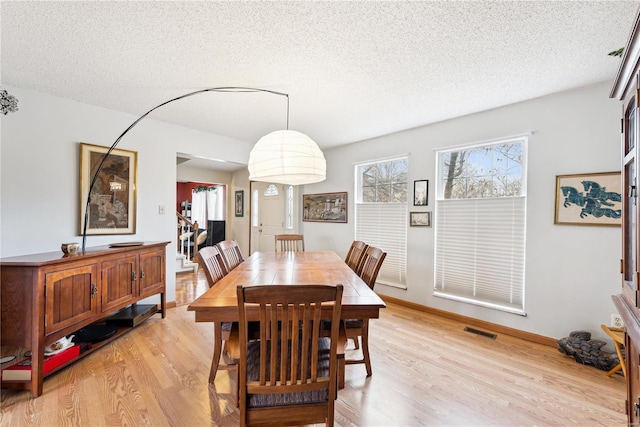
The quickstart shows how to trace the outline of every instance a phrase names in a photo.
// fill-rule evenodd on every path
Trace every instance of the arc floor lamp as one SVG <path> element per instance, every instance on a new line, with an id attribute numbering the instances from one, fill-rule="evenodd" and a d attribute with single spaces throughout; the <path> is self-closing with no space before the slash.
<path id="1" fill-rule="evenodd" d="M 295 185 L 309 184 L 323 181 L 326 177 L 326 162 L 322 152 L 314 141 L 306 135 L 289 129 L 289 94 L 264 89 L 245 87 L 216 87 L 194 91 L 166 101 L 154 107 L 141 116 L 123 131 L 103 156 L 90 182 L 85 208 L 82 239 L 82 253 L 85 254 L 87 230 L 92 191 L 106 160 L 125 135 L 142 120 L 155 110 L 175 101 L 206 92 L 263 92 L 287 97 L 287 112 L 286 129 L 272 132 L 261 138 L 251 150 L 248 165 L 250 180 Z"/>

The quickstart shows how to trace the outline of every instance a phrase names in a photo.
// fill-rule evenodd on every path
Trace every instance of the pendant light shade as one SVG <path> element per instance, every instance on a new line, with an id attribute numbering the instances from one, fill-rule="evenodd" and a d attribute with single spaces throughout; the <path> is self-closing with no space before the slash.
<path id="1" fill-rule="evenodd" d="M 270 132 L 259 140 L 250 153 L 248 165 L 250 180 L 255 181 L 269 182 L 293 185 L 299 185 L 319 182 L 326 179 L 326 161 L 322 152 L 314 141 L 306 135 L 296 131 L 288 130 Z"/>

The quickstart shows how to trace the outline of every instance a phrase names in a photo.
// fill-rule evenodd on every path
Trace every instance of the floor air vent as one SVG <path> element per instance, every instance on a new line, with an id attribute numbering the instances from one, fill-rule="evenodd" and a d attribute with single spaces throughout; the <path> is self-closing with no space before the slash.
<path id="1" fill-rule="evenodd" d="M 468 332 L 486 337 L 493 339 L 496 339 L 497 335 L 487 332 L 468 327 L 465 327 L 463 331 Z"/>

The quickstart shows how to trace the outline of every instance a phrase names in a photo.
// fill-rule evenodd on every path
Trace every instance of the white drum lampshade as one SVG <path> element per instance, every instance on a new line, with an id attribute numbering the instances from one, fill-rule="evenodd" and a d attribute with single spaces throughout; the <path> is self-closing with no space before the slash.
<path id="1" fill-rule="evenodd" d="M 326 179 L 326 161 L 322 152 L 314 141 L 306 135 L 296 131 L 288 130 L 282 130 L 269 133 L 260 139 L 251 151 L 248 164 L 249 174 L 249 179 L 253 181 L 269 182 L 293 185 L 299 185 L 319 182 Z"/>

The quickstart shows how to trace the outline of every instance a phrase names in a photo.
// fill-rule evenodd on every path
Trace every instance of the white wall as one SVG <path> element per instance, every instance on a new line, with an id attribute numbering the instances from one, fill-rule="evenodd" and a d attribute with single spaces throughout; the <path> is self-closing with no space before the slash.
<path id="1" fill-rule="evenodd" d="M 529 138 L 528 175 L 525 317 L 439 298 L 433 296 L 434 228 L 408 228 L 408 266 L 406 291 L 381 285 L 375 286 L 378 293 L 550 337 L 561 338 L 576 330 L 590 330 L 596 336 L 602 336 L 599 324 L 610 324 L 610 313 L 617 313 L 610 297 L 620 289 L 619 263 L 621 247 L 621 232 L 620 227 L 554 226 L 555 176 L 564 174 L 620 171 L 620 104 L 608 98 L 611 83 L 604 83 L 504 107 L 325 151 L 328 166 L 327 181 L 305 187 L 304 193 L 349 191 L 349 223 L 345 224 L 304 223 L 305 242 L 308 248 L 336 250 L 343 257 L 354 237 L 354 163 L 410 152 L 410 195 L 414 180 L 429 179 L 429 200 L 427 209 L 410 207 L 412 211 L 433 211 L 435 203 L 435 149 L 518 134 L 530 131 L 535 133 Z"/>
<path id="2" fill-rule="evenodd" d="M 109 146 L 137 117 L 52 96 L 3 85 L 4 89 L 19 99 L 19 111 L 1 117 L 0 170 L 0 257 L 6 257 L 41 252 L 60 251 L 60 243 L 79 241 L 79 142 Z M 243 163 L 247 160 L 252 144 L 200 132 L 146 118 L 122 139 L 118 147 L 138 151 L 138 179 L 137 228 L 136 235 L 87 236 L 87 247 L 103 245 L 118 241 L 170 241 L 167 250 L 167 301 L 175 301 L 175 268 L 176 240 L 174 207 L 176 203 L 176 153 L 180 152 Z M 158 209 L 161 204 L 166 207 L 166 215 L 159 215 Z"/>
<path id="3" fill-rule="evenodd" d="M 230 185 L 232 178 L 232 173 L 230 172 L 219 171 L 195 167 L 191 167 L 187 164 L 190 162 L 186 162 L 177 165 L 176 170 L 176 178 L 178 182 L 198 182 L 214 184 L 223 184 Z"/>

